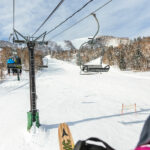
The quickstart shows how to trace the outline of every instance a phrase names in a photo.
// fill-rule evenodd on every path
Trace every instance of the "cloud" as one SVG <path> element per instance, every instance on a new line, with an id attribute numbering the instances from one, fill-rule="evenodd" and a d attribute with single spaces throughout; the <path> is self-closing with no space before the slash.
<path id="1" fill-rule="evenodd" d="M 111 3 L 97 13 L 97 16 L 100 22 L 101 29 L 98 35 L 111 35 L 123 37 L 128 37 L 132 38 L 138 36 L 146 36 L 150 35 L 150 27 L 149 29 L 150 21 L 150 15 L 149 11 L 150 7 L 150 0 L 113 0 Z M 16 0 L 16 22 L 15 26 L 17 30 L 26 35 L 31 35 L 39 26 L 60 1 L 61 0 L 54 0 L 56 1 L 48 0 L 38 0 L 34 1 L 28 0 Z M 44 26 L 38 33 L 37 35 L 41 34 L 42 32 L 51 30 L 54 27 L 86 3 L 89 0 L 65 0 L 63 4 L 49 20 Z M 95 33 L 97 29 L 95 21 L 91 16 L 85 20 L 71 29 L 57 37 L 55 40 L 59 41 L 63 40 L 72 39 L 91 36 Z M 12 31 L 12 0 L 0 0 L 0 39 L 7 39 Z M 86 8 L 59 28 L 53 32 L 49 36 L 48 34 L 48 39 L 54 35 L 60 32 L 73 24 L 96 9 L 107 1 L 105 0 L 94 0 L 93 3 L 89 4 Z"/>

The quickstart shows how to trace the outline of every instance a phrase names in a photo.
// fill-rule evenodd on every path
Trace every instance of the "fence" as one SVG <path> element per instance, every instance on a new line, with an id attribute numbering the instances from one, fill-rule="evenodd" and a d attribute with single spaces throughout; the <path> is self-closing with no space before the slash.
<path id="1" fill-rule="evenodd" d="M 128 105 L 122 104 L 121 114 L 125 113 L 124 112 L 124 110 L 134 110 L 135 113 L 136 111 L 136 104 L 137 103 Z"/>

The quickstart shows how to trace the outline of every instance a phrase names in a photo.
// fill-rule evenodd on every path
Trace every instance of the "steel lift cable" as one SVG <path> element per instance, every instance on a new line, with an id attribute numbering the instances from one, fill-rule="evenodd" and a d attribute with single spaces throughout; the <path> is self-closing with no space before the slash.
<path id="1" fill-rule="evenodd" d="M 9 37 L 9 41 L 11 41 L 11 37 L 14 44 L 14 36 L 15 32 L 14 34 L 15 22 L 15 0 L 13 0 L 13 21 L 12 19 L 13 23 L 12 32 Z"/>
<path id="2" fill-rule="evenodd" d="M 81 11 L 83 9 L 90 3 L 95 0 L 90 0 L 79 9 L 70 16 L 60 23 L 55 27 L 46 33 L 48 34 L 55 30 L 63 24 L 70 19 L 75 15 Z"/>
<path id="3" fill-rule="evenodd" d="M 33 34 L 32 36 L 34 36 L 42 27 L 49 19 L 56 11 L 62 4 L 64 1 L 65 0 L 61 0 L 57 6 L 55 8 L 44 21 L 37 29 Z"/>
<path id="4" fill-rule="evenodd" d="M 112 0 L 109 0 L 108 2 L 104 4 L 94 11 L 92 12 L 88 15 L 77 22 L 66 29 L 51 37 L 50 39 L 54 39 L 55 38 L 61 34 L 67 31 L 73 27 L 81 22 L 91 16 L 91 14 L 94 14 L 95 13 L 110 3 Z"/>
<path id="5" fill-rule="evenodd" d="M 13 0 L 13 44 L 14 42 L 14 34 L 15 22 L 15 0 Z"/>

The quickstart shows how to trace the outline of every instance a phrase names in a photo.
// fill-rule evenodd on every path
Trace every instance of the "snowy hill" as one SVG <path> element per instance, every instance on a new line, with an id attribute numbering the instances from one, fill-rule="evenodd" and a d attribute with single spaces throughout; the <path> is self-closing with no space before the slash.
<path id="1" fill-rule="evenodd" d="M 150 72 L 145 73 L 125 72 L 121 72 L 115 68 L 111 68 L 110 72 L 106 73 L 83 76 L 79 75 L 79 67 L 69 63 L 56 60 L 48 57 L 49 61 L 49 68 L 37 73 L 36 77 L 37 93 L 38 95 L 37 106 L 40 112 L 40 119 L 41 125 L 40 129 L 36 129 L 36 133 L 30 132 L 30 133 L 26 131 L 27 123 L 27 112 L 30 108 L 29 95 L 29 82 L 28 73 L 23 72 L 20 83 L 16 80 L 16 76 L 8 76 L 4 82 L 0 84 L 0 142 L 0 150 L 52 150 L 59 150 L 58 137 L 58 127 L 59 123 L 65 122 L 69 125 L 75 142 L 92 136 L 101 138 L 116 149 L 121 150 L 128 150 L 133 149 L 137 143 L 143 123 L 150 113 L 149 101 L 150 97 L 149 92 L 150 82 Z M 135 114 L 133 108 L 124 111 L 124 115 L 121 114 L 121 110 L 122 104 L 130 105 L 136 103 L 137 107 L 137 111 Z M 95 60 L 95 64 L 97 62 L 100 60 Z"/>
<path id="2" fill-rule="evenodd" d="M 86 42 L 90 39 L 86 38 L 80 38 L 72 40 L 71 39 L 72 44 L 76 47 L 75 48 L 79 49 L 82 43 L 83 44 L 85 42 Z M 63 49 L 64 50 L 68 50 L 68 48 L 64 41 L 57 42 L 58 46 L 59 44 Z"/>
<path id="3" fill-rule="evenodd" d="M 9 47 L 13 47 L 11 48 L 16 47 L 18 47 L 10 42 L 1 40 L 0 41 L 0 48 Z"/>
<path id="4" fill-rule="evenodd" d="M 111 46 L 116 47 L 121 44 L 129 44 L 130 42 L 129 38 L 122 38 L 110 36 L 100 36 L 96 38 L 96 42 L 95 43 L 96 47 L 100 47 L 109 46 L 107 47 Z M 82 44 L 90 40 L 86 37 L 84 38 L 80 38 L 72 40 L 71 41 L 73 45 L 74 45 L 76 49 L 79 49 L 81 45 Z M 63 41 L 58 42 L 56 43 L 61 46 L 63 50 L 68 50 L 68 48 L 65 42 Z"/>
<path id="5" fill-rule="evenodd" d="M 98 38 L 97 36 L 96 43 L 97 47 L 106 46 L 111 46 L 115 47 L 119 45 L 120 44 L 129 44 L 130 42 L 131 41 L 127 38 L 121 38 L 110 36 L 99 36 Z M 48 47 L 43 45 L 36 45 L 36 49 L 46 51 L 48 50 L 48 48 L 52 50 L 70 50 L 71 48 L 69 44 L 64 41 L 59 41 L 55 42 L 53 41 L 49 41 L 48 43 Z M 90 40 L 87 38 L 92 38 L 90 37 L 83 37 L 85 38 L 80 38 L 69 41 L 76 49 L 79 49 L 81 45 L 82 44 Z M 0 48 L 7 47 L 17 47 L 17 45 L 13 45 L 13 44 L 7 41 L 0 41 Z M 21 47 L 26 47 L 25 45 Z M 19 45 L 18 46 L 19 48 Z"/>
<path id="6" fill-rule="evenodd" d="M 111 46 L 116 47 L 120 45 L 121 44 L 125 44 L 123 45 L 130 44 L 130 42 L 131 42 L 129 38 L 121 38 L 123 37 L 119 38 L 121 37 L 107 36 L 101 36 L 96 38 L 97 39 L 97 43 L 101 45 L 102 46 L 106 46 L 110 47 Z"/>

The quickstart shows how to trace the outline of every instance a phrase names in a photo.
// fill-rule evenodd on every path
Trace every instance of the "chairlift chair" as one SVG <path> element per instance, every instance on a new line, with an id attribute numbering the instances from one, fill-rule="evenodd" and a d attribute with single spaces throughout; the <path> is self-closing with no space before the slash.
<path id="1" fill-rule="evenodd" d="M 81 71 L 86 72 L 108 72 L 110 68 L 110 66 L 108 65 L 104 67 L 103 67 L 100 65 L 82 65 L 81 67 Z"/>
<path id="2" fill-rule="evenodd" d="M 18 63 L 9 64 L 9 67 L 8 68 L 12 70 L 16 70 L 17 76 L 18 81 L 20 81 L 20 77 L 19 74 L 21 73 L 22 67 L 21 63 L 22 62 Z M 11 58 L 13 58 L 14 59 L 17 55 L 18 57 L 17 53 L 17 49 L 14 47 L 11 51 Z M 10 34 L 9 40 L 11 43 L 11 39 L 14 45 L 14 34 L 12 34 L 14 33 Z"/>
<path id="3" fill-rule="evenodd" d="M 46 62 L 42 65 L 38 66 L 40 69 L 43 68 L 48 68 L 48 60 L 49 59 L 45 58 L 44 57 L 43 62 Z"/>
<path id="4" fill-rule="evenodd" d="M 102 59 L 100 61 L 100 65 L 94 65 L 84 64 L 81 62 L 80 53 L 81 48 L 82 50 L 83 45 L 88 44 L 90 44 L 92 47 L 93 49 L 94 41 L 94 40 L 99 31 L 100 27 L 99 21 L 98 20 L 96 16 L 96 14 L 91 14 L 95 19 L 97 23 L 98 27 L 98 29 L 96 33 L 93 37 L 94 38 L 88 38 L 90 39 L 89 41 L 82 44 L 79 49 L 79 53 L 78 57 L 79 55 L 80 67 L 80 71 L 81 69 L 80 73 L 81 75 L 87 73 L 85 74 L 90 73 L 95 73 L 104 72 L 108 72 L 110 68 L 109 64 L 108 66 L 107 64 L 104 68 L 102 65 Z M 104 49 L 103 52 L 102 57 L 103 58 L 104 53 Z"/>

